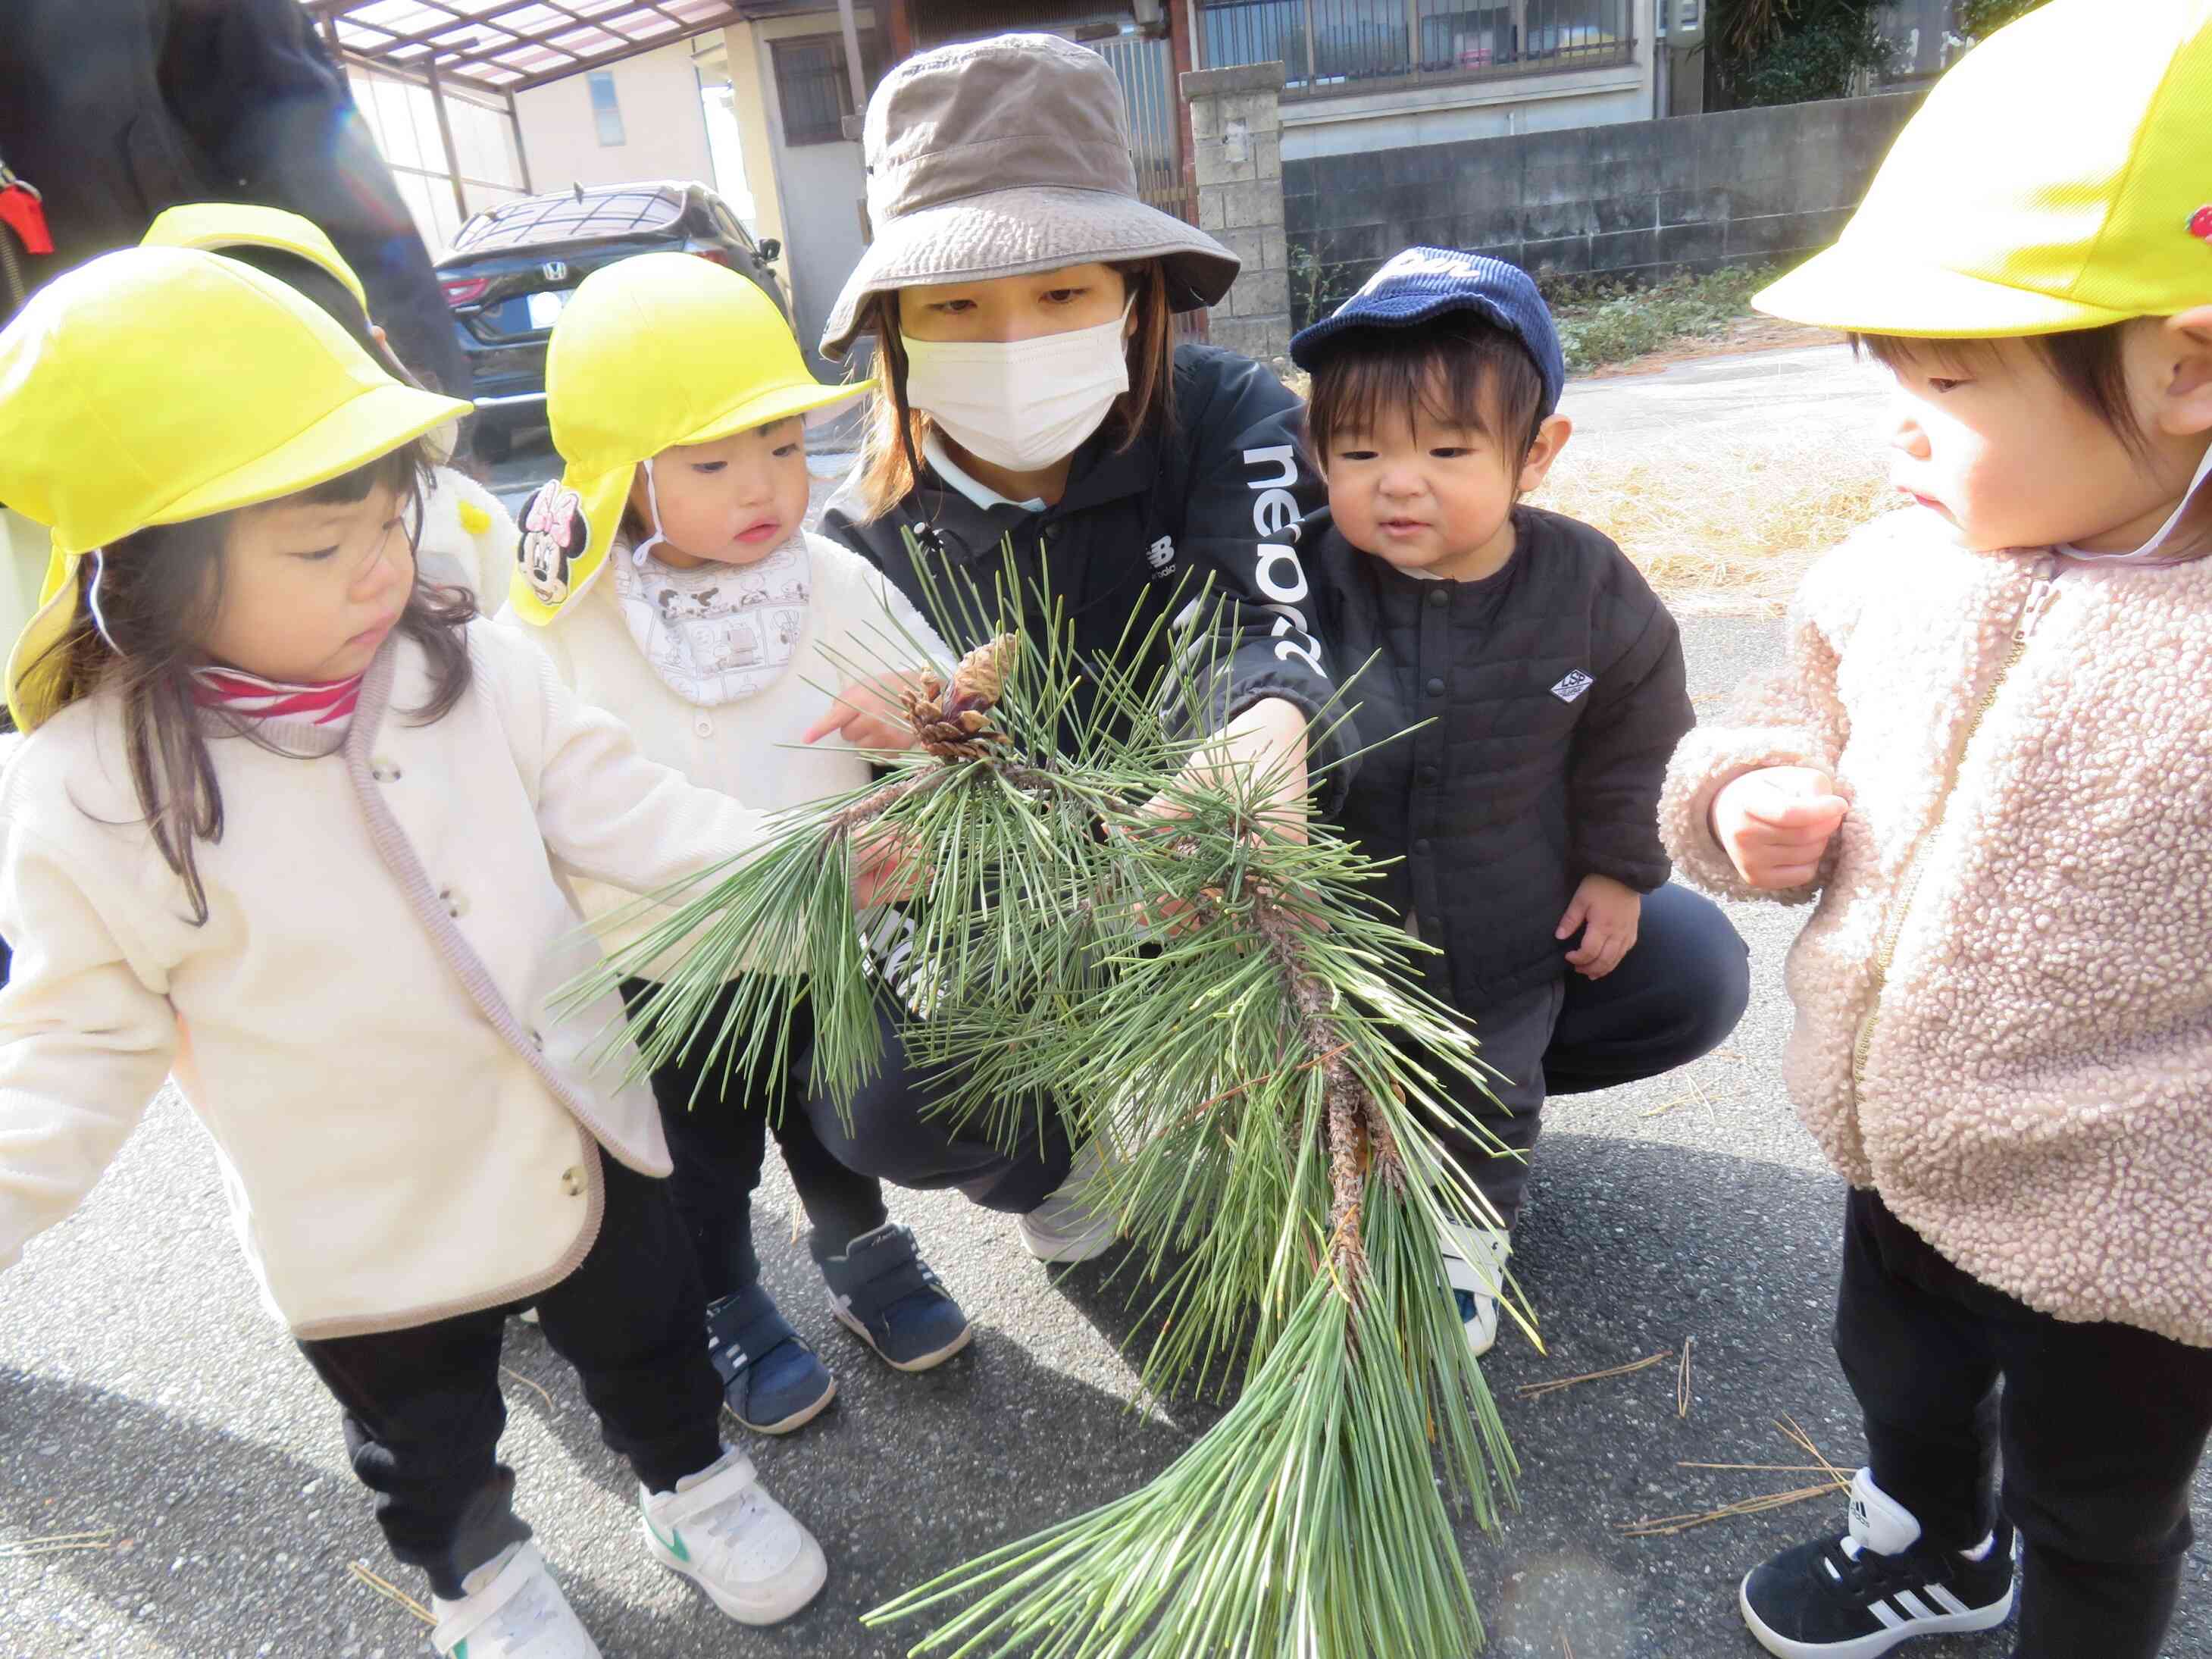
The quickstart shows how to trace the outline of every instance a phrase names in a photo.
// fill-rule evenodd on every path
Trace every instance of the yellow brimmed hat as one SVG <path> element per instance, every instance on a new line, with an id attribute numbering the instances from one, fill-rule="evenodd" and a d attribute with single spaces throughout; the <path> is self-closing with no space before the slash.
<path id="1" fill-rule="evenodd" d="M 142 240 L 142 246 L 185 247 L 213 252 L 241 246 L 259 246 L 296 256 L 322 269 L 348 290 L 367 315 L 369 303 L 360 277 L 319 226 L 301 216 L 275 208 L 240 203 L 200 203 L 173 207 L 157 216 Z"/>
<path id="2" fill-rule="evenodd" d="M 1907 337 L 1967 338 L 2044 334 L 2175 313 L 2212 301 L 2212 0 L 2143 0 L 2119 8 L 2100 0 L 2053 0 L 1973 49 L 1939 82 L 1899 137 L 1837 244 L 1754 296 L 1757 308 L 1784 319 L 1843 330 Z"/>
<path id="3" fill-rule="evenodd" d="M 15 644 L 6 671 L 7 698 L 20 728 L 31 730 L 60 706 L 52 647 L 66 635 L 77 610 L 77 559 L 147 526 L 181 522 L 283 497 L 349 472 L 466 411 L 468 405 L 393 381 L 323 312 L 282 283 L 234 260 L 180 247 L 136 247 L 103 255 L 41 289 L 0 334 L 0 500 L 50 530 L 52 549 L 40 608 Z"/>
<path id="4" fill-rule="evenodd" d="M 523 532 L 509 605 L 526 622 L 544 626 L 585 592 L 605 567 L 639 464 L 671 447 L 702 444 L 852 398 L 872 384 L 871 380 L 825 386 L 808 374 L 791 329 L 766 293 L 745 277 L 693 255 L 653 252 L 595 270 L 581 283 L 555 326 L 545 366 L 548 416 L 554 444 L 567 465 L 562 477 L 539 489 L 520 514 Z"/>

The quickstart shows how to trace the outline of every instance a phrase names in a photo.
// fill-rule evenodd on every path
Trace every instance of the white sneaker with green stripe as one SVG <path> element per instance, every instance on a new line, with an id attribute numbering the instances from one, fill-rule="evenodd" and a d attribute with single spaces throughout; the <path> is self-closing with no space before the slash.
<path id="1" fill-rule="evenodd" d="M 777 1623 L 795 1614 L 817 1595 L 826 1581 L 826 1562 L 817 1540 L 758 1484 L 751 1461 L 737 1450 L 726 1450 L 720 1462 L 680 1481 L 673 1492 L 641 1492 L 644 1531 L 649 1550 L 668 1569 L 696 1581 L 726 1614 L 741 1623 L 760 1626 Z"/>
<path id="2" fill-rule="evenodd" d="M 467 1577 L 464 1598 L 453 1601 L 434 1597 L 433 1606 L 438 1622 L 431 1638 L 434 1651 L 448 1659 L 601 1659 L 600 1650 L 577 1619 L 533 1543 L 514 1544 Z"/>

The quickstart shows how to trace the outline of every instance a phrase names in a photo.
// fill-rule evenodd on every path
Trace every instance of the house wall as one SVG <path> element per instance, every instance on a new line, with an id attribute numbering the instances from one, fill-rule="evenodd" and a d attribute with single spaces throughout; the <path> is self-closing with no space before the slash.
<path id="1" fill-rule="evenodd" d="M 787 240 L 781 195 L 777 186 L 763 68 L 761 60 L 767 55 L 757 25 L 749 22 L 730 26 L 724 30 L 727 73 L 733 94 L 733 111 L 738 129 L 744 179 L 755 204 L 751 226 L 759 239 Z"/>
<path id="2" fill-rule="evenodd" d="M 1644 120 L 1653 114 L 1653 90 L 1649 39 L 1638 35 L 1636 62 L 1599 69 L 1515 76 L 1472 83 L 1376 91 L 1345 97 L 1285 99 L 1282 104 L 1283 147 L 1285 161 L 1352 155 Z"/>
<path id="3" fill-rule="evenodd" d="M 1491 252 L 1531 270 L 1647 276 L 1806 254 L 1834 240 L 1920 96 L 1906 94 L 1668 118 L 1284 161 L 1285 217 L 1291 252 L 1293 320 L 1300 325 L 1357 289 L 1385 258 L 1419 243 Z"/>
<path id="4" fill-rule="evenodd" d="M 594 185 L 666 179 L 714 185 L 715 177 L 697 77 L 688 44 L 680 42 L 611 65 L 625 141 L 611 147 L 599 143 L 587 74 L 577 74 L 517 95 L 516 108 L 533 185 L 538 191 L 562 189 L 573 183 Z"/>
<path id="5" fill-rule="evenodd" d="M 781 237 L 785 247 L 779 266 L 789 298 L 795 331 L 816 373 L 835 379 L 844 372 L 818 357 L 816 346 L 830 307 L 866 245 L 862 207 L 866 188 L 860 144 L 854 141 L 787 145 L 775 71 L 774 41 L 839 33 L 838 14 L 833 9 L 781 16 L 731 28 L 730 73 L 743 127 L 747 167 L 760 213 L 762 234 Z M 872 9 L 861 7 L 855 25 L 864 32 L 873 25 Z M 760 156 L 767 160 L 765 182 L 755 175 Z M 736 37 L 745 34 L 742 59 Z"/>

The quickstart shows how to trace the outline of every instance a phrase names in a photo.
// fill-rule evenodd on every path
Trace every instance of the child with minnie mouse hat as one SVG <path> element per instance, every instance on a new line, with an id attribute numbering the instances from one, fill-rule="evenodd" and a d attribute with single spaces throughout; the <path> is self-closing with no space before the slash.
<path id="1" fill-rule="evenodd" d="M 811 491 L 801 416 L 866 389 L 814 382 L 784 319 L 764 292 L 744 277 L 690 256 L 655 253 L 603 268 L 582 283 L 552 334 L 547 364 L 549 422 L 567 471 L 526 504 L 506 624 L 531 640 L 581 698 L 622 718 L 648 757 L 770 811 L 848 792 L 868 781 L 866 751 L 908 747 L 914 737 L 896 707 L 896 677 L 864 679 L 854 665 L 876 661 L 893 641 L 911 644 L 916 669 L 950 659 L 928 623 L 858 555 L 802 527 Z M 785 1434 L 811 1420 L 835 1398 L 835 1381 L 763 1286 L 749 1219 L 771 1121 L 812 1231 L 811 1243 L 837 1319 L 897 1370 L 918 1372 L 939 1365 L 969 1343 L 968 1320 L 919 1255 L 911 1231 L 888 1220 L 878 1182 L 841 1164 L 811 1124 L 804 1099 L 778 1099 L 771 1079 L 804 1088 L 811 1036 L 803 1005 L 781 1061 L 728 1079 L 702 1054 L 669 1061 L 651 1078 L 674 1160 L 676 1200 L 697 1254 L 710 1301 L 704 1334 L 733 1415 L 759 1433 Z M 580 883 L 579 898 L 594 920 L 632 906 L 627 893 Z M 793 963 L 757 959 L 746 972 L 795 973 Z M 617 949 L 650 924 L 631 921 L 608 941 Z M 641 978 L 624 987 L 633 1009 L 654 985 Z"/>

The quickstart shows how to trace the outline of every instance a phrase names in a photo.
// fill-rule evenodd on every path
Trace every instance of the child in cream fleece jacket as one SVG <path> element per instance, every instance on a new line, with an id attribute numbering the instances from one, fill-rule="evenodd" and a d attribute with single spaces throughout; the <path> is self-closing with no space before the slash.
<path id="1" fill-rule="evenodd" d="M 1851 1186 L 1835 1347 L 1864 1412 L 1871 1458 L 1855 1482 L 1849 1532 L 1784 1553 L 1746 1577 L 1741 1611 L 1770 1652 L 1867 1659 L 1917 1635 L 1995 1626 L 2014 1605 L 2014 1528 L 2025 1545 L 2017 1659 L 2158 1659 L 2190 1540 L 2189 1488 L 2212 1424 L 2212 240 L 2202 114 L 2212 103 L 2212 0 L 2152 0 L 2131 11 L 2129 40 L 2097 40 L 2093 7 L 2057 0 L 1962 59 L 1907 129 L 1839 245 L 1759 298 L 1775 314 L 1851 330 L 1895 377 L 1891 471 L 1914 505 L 1869 526 L 1810 573 L 1794 610 L 1789 665 L 1680 745 L 1662 802 L 1662 830 L 1683 874 L 1726 896 L 1816 902 L 1787 965 L 1796 1019 L 1784 1070 L 1801 1115 Z M 1972 173 L 1977 204 L 1962 216 L 1952 182 Z"/>

